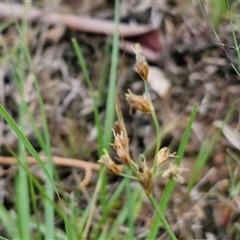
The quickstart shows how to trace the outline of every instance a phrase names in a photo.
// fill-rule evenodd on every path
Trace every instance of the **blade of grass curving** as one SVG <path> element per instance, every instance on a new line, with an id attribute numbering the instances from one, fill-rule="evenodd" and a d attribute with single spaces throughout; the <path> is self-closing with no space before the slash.
<path id="1" fill-rule="evenodd" d="M 178 166 L 181 163 L 186 146 L 190 135 L 191 129 L 197 113 L 198 105 L 194 105 L 193 109 L 189 118 L 188 123 L 184 132 L 179 148 L 177 154 L 178 158 L 176 158 L 175 162 Z M 159 204 L 160 211 L 164 214 L 165 211 L 172 192 L 173 191 L 174 183 L 172 180 L 168 180 L 168 181 L 163 191 L 161 200 Z M 160 222 L 160 220 L 156 214 L 153 223 L 149 232 L 148 239 L 147 237 L 148 240 L 155 239 L 156 239 L 156 237 Z"/>
<path id="2" fill-rule="evenodd" d="M 59 195 L 56 187 L 52 178 L 47 169 L 43 163 L 41 159 L 37 153 L 35 149 L 34 149 L 29 141 L 19 128 L 12 118 L 1 104 L 0 105 L 0 113 L 21 141 L 22 141 L 26 148 L 35 159 L 39 166 L 40 166 L 46 177 L 51 183 L 54 188 L 61 205 L 62 209 L 62 214 L 61 214 L 64 220 L 67 234 L 68 238 L 71 239 L 71 229 L 70 224 L 67 218 L 66 213 L 63 209 L 64 209 L 62 204 L 61 199 Z M 45 197 L 49 202 L 49 196 L 48 194 L 46 198 L 46 195 Z M 50 198 L 51 202 L 53 203 L 54 201 Z M 18 163 L 21 164 L 21 162 Z"/>
<path id="3" fill-rule="evenodd" d="M 40 158 L 35 150 L 32 146 L 28 139 L 26 137 L 22 132 L 18 126 L 2 105 L 1 103 L 0 105 L 0 113 L 18 137 L 24 144 L 27 149 L 30 153 L 36 160 L 39 165 L 48 179 L 52 182 L 53 185 L 55 185 L 53 180 L 50 175 L 47 169 Z"/>
<path id="4" fill-rule="evenodd" d="M 217 142 L 220 136 L 222 131 L 222 127 L 228 122 L 234 110 L 235 105 L 235 101 L 234 101 L 224 120 L 222 125 L 212 139 L 208 138 L 207 139 L 203 145 L 198 156 L 197 155 L 196 163 L 190 178 L 187 189 L 188 189 L 188 192 L 190 192 L 195 183 L 196 180 L 198 176 L 213 150 L 213 149 Z"/>

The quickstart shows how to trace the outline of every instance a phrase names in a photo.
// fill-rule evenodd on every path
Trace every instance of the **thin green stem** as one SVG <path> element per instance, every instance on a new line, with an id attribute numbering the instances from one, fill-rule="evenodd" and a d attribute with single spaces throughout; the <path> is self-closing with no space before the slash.
<path id="1" fill-rule="evenodd" d="M 157 154 L 160 148 L 161 142 L 161 137 L 159 137 L 161 133 L 161 131 L 158 120 L 156 114 L 156 112 L 154 111 L 152 112 L 151 113 L 152 119 L 153 119 L 156 131 L 157 138 L 155 154 L 154 158 L 153 171 L 153 175 L 156 171 L 157 167 Z M 144 81 L 144 85 L 147 99 L 147 101 L 151 103 L 150 97 L 149 94 L 148 86 L 147 81 Z"/>
<path id="2" fill-rule="evenodd" d="M 240 74 L 232 62 L 231 64 L 232 68 L 234 69 L 238 76 L 240 76 Z"/>
<path id="3" fill-rule="evenodd" d="M 227 1 L 227 5 L 229 16 L 230 22 L 232 34 L 235 46 L 236 52 L 237 50 L 238 59 L 240 62 L 240 55 L 239 46 L 235 32 L 233 23 L 231 10 L 229 4 L 227 0 L 226 3 Z M 240 74 L 236 67 L 235 67 L 233 63 L 231 63 L 232 68 L 233 68 L 238 75 L 239 77 L 240 75 Z M 239 67 L 239 64 L 238 65 Z"/>
<path id="4" fill-rule="evenodd" d="M 123 177 L 124 177 L 138 181 L 139 179 L 136 177 L 122 173 L 118 174 Z"/>
<path id="5" fill-rule="evenodd" d="M 177 239 L 175 235 L 170 226 L 165 218 L 164 214 L 161 212 L 159 207 L 157 203 L 152 194 L 151 194 L 149 195 L 148 196 L 148 197 L 157 213 L 157 214 L 159 217 L 161 221 L 167 232 L 172 240 L 177 240 Z"/>
<path id="6" fill-rule="evenodd" d="M 239 46 L 236 35 L 234 28 L 233 20 L 232 15 L 231 8 L 229 2 L 230 1 L 226 1 L 227 3 L 227 7 L 229 15 L 230 22 L 232 34 L 234 42 L 238 57 L 238 58 L 240 62 L 240 55 Z M 234 69 L 237 73 L 239 75 L 238 71 L 236 71 L 235 67 Z M 232 67 L 234 67 L 233 65 Z"/>

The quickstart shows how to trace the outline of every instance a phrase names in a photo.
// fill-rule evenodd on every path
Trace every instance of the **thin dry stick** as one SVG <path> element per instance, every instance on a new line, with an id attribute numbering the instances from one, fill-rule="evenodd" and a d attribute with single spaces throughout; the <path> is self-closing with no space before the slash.
<path id="1" fill-rule="evenodd" d="M 81 183 L 80 184 L 81 187 L 85 187 L 90 183 L 91 179 L 92 171 L 98 171 L 101 169 L 100 168 L 99 164 L 76 159 L 64 158 L 54 156 L 52 159 L 52 160 L 55 165 L 59 165 L 63 166 L 80 168 L 85 170 L 85 176 Z M 11 157 L 8 157 L 0 156 L 0 164 L 3 165 L 12 165 L 17 163 L 15 158 Z M 31 165 L 33 164 L 37 164 L 36 160 L 32 157 L 28 156 L 27 159 L 27 163 Z M 43 156 L 41 156 L 41 160 L 45 163 L 47 161 L 47 157 Z M 124 167 L 123 165 L 118 165 L 120 171 L 121 171 L 125 168 Z"/>

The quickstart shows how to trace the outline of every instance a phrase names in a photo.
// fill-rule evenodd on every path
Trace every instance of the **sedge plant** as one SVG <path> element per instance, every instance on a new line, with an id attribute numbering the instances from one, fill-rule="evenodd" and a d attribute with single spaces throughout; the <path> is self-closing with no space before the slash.
<path id="1" fill-rule="evenodd" d="M 141 45 L 138 43 L 133 46 L 133 50 L 136 56 L 136 62 L 135 66 L 138 73 L 144 82 L 145 88 L 146 98 L 139 95 L 135 95 L 129 88 L 125 96 L 126 100 L 130 107 L 129 113 L 132 114 L 132 110 L 135 109 L 140 111 L 146 114 L 150 114 L 154 123 L 157 135 L 155 154 L 152 167 L 148 167 L 145 155 L 141 154 L 137 160 L 133 160 L 129 151 L 129 141 L 123 117 L 120 109 L 120 105 L 118 99 L 116 101 L 116 110 L 118 115 L 119 121 L 114 124 L 113 131 L 114 139 L 112 145 L 120 162 L 131 170 L 124 173 L 121 172 L 118 165 L 113 161 L 106 149 L 103 149 L 104 153 L 100 158 L 98 162 L 103 164 L 109 173 L 122 176 L 139 182 L 142 188 L 152 204 L 158 216 L 171 239 L 177 239 L 173 231 L 164 216 L 164 213 L 160 209 L 153 195 L 153 188 L 154 180 L 160 175 L 168 178 L 175 182 L 183 183 L 184 179 L 181 174 L 181 173 L 189 170 L 182 166 L 175 164 L 169 164 L 168 170 L 162 171 L 159 170 L 159 166 L 169 158 L 172 157 L 177 158 L 176 153 L 171 153 L 167 147 L 160 148 L 161 142 L 161 130 L 154 107 L 149 96 L 148 83 L 147 81 L 149 68 L 148 64 L 142 52 Z"/>

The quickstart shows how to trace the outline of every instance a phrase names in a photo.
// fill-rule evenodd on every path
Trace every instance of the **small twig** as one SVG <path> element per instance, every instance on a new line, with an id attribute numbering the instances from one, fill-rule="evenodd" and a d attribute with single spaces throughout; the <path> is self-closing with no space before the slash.
<path id="1" fill-rule="evenodd" d="M 56 165 L 66 166 L 71 167 L 80 168 L 85 170 L 85 176 L 81 183 L 80 182 L 81 187 L 85 187 L 90 183 L 91 179 L 92 171 L 99 171 L 100 169 L 100 165 L 96 163 L 88 162 L 81 160 L 76 159 L 64 158 L 54 156 L 52 159 L 53 163 Z M 12 157 L 8 157 L 0 156 L 0 165 L 10 165 L 15 164 L 17 163 L 16 159 Z M 31 165 L 33 164 L 37 164 L 36 160 L 32 157 L 28 156 L 27 159 L 27 163 Z M 47 161 L 47 157 L 43 156 L 41 156 L 41 160 L 45 163 Z M 120 171 L 121 171 L 125 168 L 124 167 L 123 165 L 118 165 Z"/>

